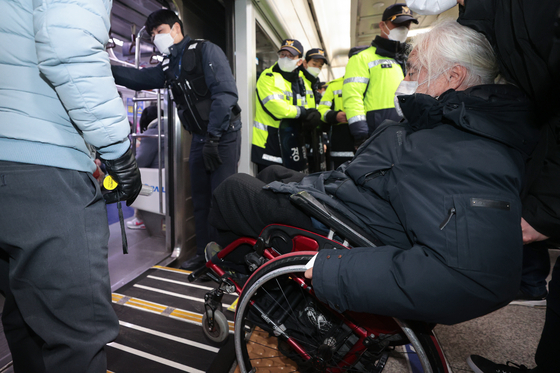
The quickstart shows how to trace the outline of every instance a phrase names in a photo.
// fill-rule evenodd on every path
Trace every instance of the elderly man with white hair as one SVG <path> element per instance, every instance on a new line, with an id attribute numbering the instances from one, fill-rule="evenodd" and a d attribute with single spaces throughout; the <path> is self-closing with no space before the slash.
<path id="1" fill-rule="evenodd" d="M 339 311 L 350 310 L 445 324 L 457 323 L 483 315 L 507 304 L 518 292 L 522 261 L 521 206 L 519 197 L 525 161 L 538 141 L 539 133 L 534 127 L 531 106 L 524 94 L 513 85 L 493 84 L 499 71 L 492 48 L 483 35 L 454 21 L 446 21 L 437 25 L 428 33 L 418 36 L 408 62 L 408 73 L 403 84 L 411 94 L 397 97 L 404 118 L 401 122 L 385 121 L 360 148 L 353 159 L 336 170 L 299 177 L 299 182 L 283 183 L 278 180 L 266 185 L 272 171 L 258 179 L 240 174 L 230 178 L 216 190 L 210 221 L 222 232 L 220 245 L 227 245 L 237 236 L 257 236 L 264 226 L 271 223 L 282 223 L 318 231 L 312 219 L 290 204 L 288 195 L 305 190 L 333 210 L 337 211 L 382 244 L 377 247 L 362 247 L 349 250 L 323 250 L 318 253 L 313 267 L 305 275 L 312 280 L 317 297 Z M 275 168 L 276 179 L 297 179 L 296 174 Z"/>

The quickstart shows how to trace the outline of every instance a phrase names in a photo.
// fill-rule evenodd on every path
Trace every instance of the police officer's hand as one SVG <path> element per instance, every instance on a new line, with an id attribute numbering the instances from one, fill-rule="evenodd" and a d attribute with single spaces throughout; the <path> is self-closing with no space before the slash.
<path id="1" fill-rule="evenodd" d="M 206 140 L 202 151 L 204 163 L 205 167 L 207 171 L 212 172 L 216 170 L 222 163 L 219 153 L 219 144 L 220 138 L 218 137 L 209 136 Z"/>
<path id="2" fill-rule="evenodd" d="M 311 131 L 318 127 L 318 126 L 322 124 L 320 112 L 316 109 L 312 108 L 307 108 L 306 111 L 305 115 L 302 119 L 303 130 L 306 131 Z"/>
<path id="3" fill-rule="evenodd" d="M 141 190 L 142 186 L 140 172 L 137 165 L 136 160 L 131 148 L 130 148 L 120 157 L 113 160 L 102 160 L 106 167 L 107 172 L 114 180 L 118 185 L 115 189 L 108 193 L 104 194 L 104 199 L 108 204 L 120 201 L 126 201 L 127 206 L 131 205 L 137 197 Z"/>

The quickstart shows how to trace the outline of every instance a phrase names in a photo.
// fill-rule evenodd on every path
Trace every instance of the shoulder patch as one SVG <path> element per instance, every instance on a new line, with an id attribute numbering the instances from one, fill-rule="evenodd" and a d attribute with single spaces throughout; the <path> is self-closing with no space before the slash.
<path id="1" fill-rule="evenodd" d="M 269 72 L 270 73 L 266 73 L 267 76 L 269 76 L 273 77 L 274 75 L 273 74 Z"/>
<path id="2" fill-rule="evenodd" d="M 392 64 L 381 64 L 381 68 L 392 68 Z"/>

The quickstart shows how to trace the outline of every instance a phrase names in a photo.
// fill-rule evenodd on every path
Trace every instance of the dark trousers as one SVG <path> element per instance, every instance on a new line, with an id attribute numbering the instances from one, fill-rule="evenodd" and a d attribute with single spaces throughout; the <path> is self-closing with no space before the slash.
<path id="1" fill-rule="evenodd" d="M 217 233 L 213 227 L 209 225 L 208 220 L 212 198 L 212 193 L 225 179 L 234 174 L 237 173 L 241 147 L 241 138 L 240 131 L 224 133 L 219 142 L 219 152 L 222 163 L 215 172 L 208 172 L 205 167 L 202 152 L 205 140 L 204 136 L 194 135 L 192 140 L 189 161 L 191 184 L 191 189 L 194 211 L 197 251 L 197 255 L 203 255 L 206 244 L 211 241 L 216 241 L 217 237 Z"/>
<path id="2" fill-rule="evenodd" d="M 119 329 L 118 320 L 111 304 L 111 293 L 107 260 L 109 232 L 105 204 L 96 180 L 88 173 L 43 166 L 0 161 L 0 289 L 6 298 L 2 318 L 5 333 L 13 359 L 15 372 L 88 372 L 105 373 L 107 367 L 104 346 L 117 337 Z"/>
<path id="3" fill-rule="evenodd" d="M 557 260 L 552 273 L 552 278 L 549 284 L 549 293 L 547 299 L 547 305 L 545 322 L 543 330 L 536 354 L 535 358 L 538 368 L 535 370 L 540 373 L 555 373 L 560 372 L 560 260 Z"/>
<path id="4" fill-rule="evenodd" d="M 524 245 L 523 250 L 523 267 L 521 283 L 521 289 L 526 293 L 533 296 L 540 296 L 547 293 L 546 280 L 550 272 L 550 258 L 548 248 L 551 245 L 546 241 L 541 241 Z"/>
<path id="5" fill-rule="evenodd" d="M 235 174 L 222 183 L 214 192 L 213 203 L 209 218 L 211 224 L 217 228 L 219 232 L 218 242 L 223 248 L 239 237 L 258 237 L 263 228 L 274 223 L 290 225 L 316 232 L 320 232 L 312 224 L 310 217 L 305 214 L 290 202 L 289 195 L 270 191 L 262 188 L 268 183 L 275 180 L 290 181 L 298 181 L 306 175 L 285 168 L 281 166 L 269 166 L 256 178 L 246 174 Z"/>

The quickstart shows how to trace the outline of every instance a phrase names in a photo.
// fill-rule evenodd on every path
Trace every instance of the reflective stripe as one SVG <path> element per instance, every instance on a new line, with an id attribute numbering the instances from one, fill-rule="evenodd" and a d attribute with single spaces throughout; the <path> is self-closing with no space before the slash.
<path id="1" fill-rule="evenodd" d="M 293 97 L 293 93 L 288 91 L 283 91 L 284 95 L 288 97 Z"/>
<path id="2" fill-rule="evenodd" d="M 370 68 L 370 69 L 380 64 L 391 64 L 391 65 L 396 64 L 398 63 L 394 60 L 390 59 L 382 59 L 378 60 L 372 61 L 368 63 L 368 68 Z"/>
<path id="3" fill-rule="evenodd" d="M 326 111 L 325 111 L 322 117 L 322 120 L 326 122 L 326 118 L 327 114 L 333 111 L 334 110 L 328 110 Z"/>
<path id="4" fill-rule="evenodd" d="M 349 119 L 348 122 L 350 124 L 352 124 L 359 121 L 366 121 L 366 116 L 364 115 L 358 115 Z"/>
<path id="5" fill-rule="evenodd" d="M 306 95 L 313 95 L 313 91 L 311 90 L 306 90 Z"/>
<path id="6" fill-rule="evenodd" d="M 286 98 L 283 95 L 279 94 L 274 94 L 269 96 L 268 96 L 263 99 L 262 102 L 263 105 L 267 103 L 269 101 L 273 99 L 279 99 L 283 100 Z"/>
<path id="7" fill-rule="evenodd" d="M 301 114 L 301 109 L 298 105 L 297 107 L 296 105 L 297 113 L 295 118 L 299 118 Z"/>
<path id="8" fill-rule="evenodd" d="M 333 90 L 333 95 L 342 95 L 342 90 L 335 90 L 334 92 Z"/>
<path id="9" fill-rule="evenodd" d="M 320 100 L 319 105 L 329 106 L 330 108 L 332 105 L 332 101 L 321 101 Z"/>
<path id="10" fill-rule="evenodd" d="M 268 161 L 277 163 L 282 164 L 282 158 L 280 157 L 276 157 L 271 155 L 265 154 L 263 154 L 262 157 L 262 159 Z"/>
<path id="11" fill-rule="evenodd" d="M 253 127 L 254 127 L 261 130 L 266 131 L 267 131 L 267 126 L 265 124 L 255 121 L 253 123 Z"/>
<path id="12" fill-rule="evenodd" d="M 361 77 L 351 77 L 353 78 L 349 78 L 345 79 L 343 84 L 352 83 L 362 83 L 366 84 L 369 83 L 369 78 Z"/>
<path id="13" fill-rule="evenodd" d="M 331 157 L 354 157 L 354 153 L 350 151 L 331 151 L 330 153 Z"/>

